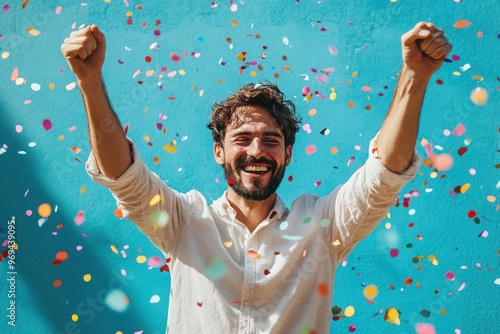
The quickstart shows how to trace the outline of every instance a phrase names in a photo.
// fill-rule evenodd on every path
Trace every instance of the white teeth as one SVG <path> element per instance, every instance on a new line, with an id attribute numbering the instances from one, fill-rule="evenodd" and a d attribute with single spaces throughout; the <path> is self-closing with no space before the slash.
<path id="1" fill-rule="evenodd" d="M 250 172 L 265 172 L 269 169 L 268 168 L 267 166 L 247 166 L 245 169 L 245 171 Z"/>

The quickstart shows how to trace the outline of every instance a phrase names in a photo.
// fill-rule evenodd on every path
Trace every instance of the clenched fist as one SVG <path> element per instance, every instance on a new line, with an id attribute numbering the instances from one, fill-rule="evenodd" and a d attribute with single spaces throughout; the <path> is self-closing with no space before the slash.
<path id="1" fill-rule="evenodd" d="M 405 65 L 412 71 L 417 74 L 427 78 L 431 77 L 433 73 L 439 69 L 447 55 L 451 52 L 452 47 L 445 36 L 443 30 L 437 29 L 434 24 L 426 22 L 419 22 L 414 28 L 401 36 L 403 59 Z"/>
<path id="2" fill-rule="evenodd" d="M 106 43 L 104 34 L 100 31 L 96 25 L 92 25 L 71 33 L 69 38 L 66 38 L 61 46 L 61 50 L 68 63 L 70 68 L 75 74 L 80 82 L 98 75 L 100 75 L 105 56 Z"/>

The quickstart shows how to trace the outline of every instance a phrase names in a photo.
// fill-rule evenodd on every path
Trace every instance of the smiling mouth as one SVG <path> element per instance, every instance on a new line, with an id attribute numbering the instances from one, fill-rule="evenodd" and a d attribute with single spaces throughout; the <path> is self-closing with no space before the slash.
<path id="1" fill-rule="evenodd" d="M 248 173 L 263 174 L 269 171 L 270 169 L 270 167 L 269 166 L 257 165 L 245 165 L 241 168 L 244 172 Z"/>

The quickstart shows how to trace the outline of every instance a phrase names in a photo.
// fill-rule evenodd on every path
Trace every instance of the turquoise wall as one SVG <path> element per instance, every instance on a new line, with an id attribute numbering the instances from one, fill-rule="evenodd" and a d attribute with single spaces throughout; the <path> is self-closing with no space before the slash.
<path id="1" fill-rule="evenodd" d="M 0 236 L 1 248 L 0 333 L 163 333 L 166 327 L 170 274 L 160 270 L 166 261 L 131 222 L 115 217 L 116 206 L 108 190 L 91 182 L 83 167 L 90 150 L 83 106 L 75 80 L 60 52 L 61 42 L 73 31 L 87 24 L 96 23 L 106 34 L 109 49 L 103 72 L 112 104 L 151 169 L 178 191 L 199 190 L 211 201 L 226 189 L 221 168 L 213 162 L 211 135 L 205 128 L 212 104 L 246 82 L 275 81 L 297 105 L 304 119 L 291 163 L 279 192 L 288 205 L 299 193 L 310 192 L 323 195 L 350 176 L 366 159 L 368 142 L 378 130 L 391 101 L 401 63 L 400 36 L 421 20 L 431 21 L 444 30 L 455 48 L 428 87 L 416 150 L 426 159 L 426 142 L 436 155 L 449 154 L 454 162 L 451 169 L 436 171 L 425 160 L 418 175 L 400 194 L 400 206 L 393 207 L 377 229 L 353 251 L 337 270 L 334 304 L 340 308 L 339 319 L 330 323 L 332 333 L 454 333 L 500 333 L 499 154 L 500 7 L 496 0 L 421 0 L 323 1 L 319 0 L 149 1 L 2 1 L 0 16 Z M 489 93 L 486 105 L 471 102 L 471 92 L 479 87 Z M 399 326 L 383 319 L 390 308 L 399 310 Z M 365 287 L 375 285 L 378 294 L 367 303 Z M 18 245 L 9 261 L 9 238 Z M 310 87 L 311 98 L 303 98 L 303 87 Z"/>

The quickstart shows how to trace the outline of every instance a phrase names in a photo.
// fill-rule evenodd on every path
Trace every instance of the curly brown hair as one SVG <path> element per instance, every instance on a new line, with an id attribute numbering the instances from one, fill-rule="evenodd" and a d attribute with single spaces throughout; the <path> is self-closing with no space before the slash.
<path id="1" fill-rule="evenodd" d="M 298 131 L 301 120 L 292 101 L 286 100 L 283 92 L 279 89 L 277 85 L 269 83 L 261 84 L 248 83 L 227 98 L 217 103 L 212 106 L 211 122 L 207 126 L 212 132 L 214 142 L 220 144 L 223 148 L 223 143 L 226 132 L 226 126 L 230 123 L 235 110 L 239 107 L 250 105 L 259 106 L 268 110 L 274 117 L 284 135 L 285 143 L 285 148 L 289 145 L 293 146 L 295 142 L 295 136 Z"/>

